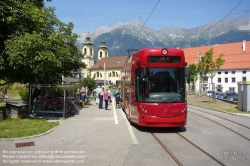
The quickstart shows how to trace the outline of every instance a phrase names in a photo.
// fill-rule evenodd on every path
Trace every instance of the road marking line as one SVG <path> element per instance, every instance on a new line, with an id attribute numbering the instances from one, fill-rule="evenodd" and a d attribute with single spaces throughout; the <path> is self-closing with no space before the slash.
<path id="1" fill-rule="evenodd" d="M 74 121 L 81 120 L 85 121 L 92 120 L 90 121 L 99 120 L 114 120 L 114 117 L 97 117 L 93 118 L 82 118 L 68 119 L 69 120 Z"/>
<path id="2" fill-rule="evenodd" d="M 139 144 L 134 133 L 132 128 L 125 115 L 124 116 L 124 112 L 121 112 L 122 115 L 125 120 L 125 122 L 127 126 L 132 140 L 133 144 Z"/>
<path id="3" fill-rule="evenodd" d="M 115 124 L 119 124 L 116 111 L 115 106 L 115 97 L 114 99 L 113 97 L 112 102 L 114 113 Z"/>

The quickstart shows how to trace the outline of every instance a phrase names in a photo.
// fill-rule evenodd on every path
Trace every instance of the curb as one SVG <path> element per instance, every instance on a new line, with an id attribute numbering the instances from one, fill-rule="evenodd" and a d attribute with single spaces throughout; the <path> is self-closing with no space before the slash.
<path id="1" fill-rule="evenodd" d="M 193 104 L 188 104 L 188 105 L 196 107 L 198 107 L 211 110 L 223 113 L 225 113 L 238 116 L 250 118 L 250 114 L 246 114 L 248 115 L 247 117 L 245 114 L 241 114 L 226 112 L 227 111 L 218 110 L 210 108 L 200 106 L 192 105 Z"/>

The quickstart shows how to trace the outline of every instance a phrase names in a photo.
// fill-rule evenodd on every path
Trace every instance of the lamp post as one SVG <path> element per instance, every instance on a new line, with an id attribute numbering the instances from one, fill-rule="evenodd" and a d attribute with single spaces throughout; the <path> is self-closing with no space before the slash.
<path id="1" fill-rule="evenodd" d="M 104 88 L 106 88 L 106 66 L 104 61 Z"/>
<path id="2" fill-rule="evenodd" d="M 106 61 L 106 62 L 103 62 L 103 64 L 104 66 L 103 66 L 103 70 L 104 70 L 104 86 L 106 88 L 107 84 L 106 84 L 106 63 L 112 62 L 112 63 L 118 64 L 121 63 L 124 64 L 123 62 L 119 62 L 119 61 Z M 102 68 L 102 66 L 99 66 L 99 68 Z M 108 79 L 109 79 L 109 75 L 108 75 Z M 118 68 L 118 71 L 120 68 Z M 109 73 L 108 73 L 109 74 Z M 108 81 L 109 81 L 109 80 Z"/>

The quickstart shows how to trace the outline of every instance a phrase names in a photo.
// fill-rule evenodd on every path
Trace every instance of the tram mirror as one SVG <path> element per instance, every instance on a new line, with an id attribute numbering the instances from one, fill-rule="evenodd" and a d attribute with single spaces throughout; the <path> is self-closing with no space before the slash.
<path id="1" fill-rule="evenodd" d="M 185 76 L 189 76 L 190 74 L 190 68 L 189 67 L 185 67 Z"/>
<path id="2" fill-rule="evenodd" d="M 149 75 L 150 73 L 149 69 L 148 69 L 145 67 L 143 67 L 142 70 L 142 77 L 145 77 Z"/>
<path id="3" fill-rule="evenodd" d="M 143 73 L 142 74 L 143 77 L 147 76 L 146 75 L 146 67 L 143 67 L 142 70 Z"/>

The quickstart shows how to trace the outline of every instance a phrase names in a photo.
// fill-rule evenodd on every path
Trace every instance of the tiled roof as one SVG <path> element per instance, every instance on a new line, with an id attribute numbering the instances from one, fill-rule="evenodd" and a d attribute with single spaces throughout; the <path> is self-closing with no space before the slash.
<path id="1" fill-rule="evenodd" d="M 220 54 L 224 54 L 223 59 L 225 59 L 225 63 L 219 68 L 223 70 L 232 69 L 245 69 L 250 68 L 250 42 L 246 40 L 246 48 L 244 53 L 242 50 L 243 46 L 243 42 L 232 43 L 215 45 L 211 46 L 205 46 L 189 48 L 185 48 L 183 49 L 185 54 L 186 61 L 188 65 L 196 63 L 200 60 L 199 59 L 198 53 L 200 52 L 202 57 L 204 54 L 205 56 L 205 52 L 209 51 L 212 47 L 214 52 L 213 56 L 213 60 L 217 59 L 218 58 Z"/>
<path id="2" fill-rule="evenodd" d="M 123 67 L 124 63 L 128 57 L 129 56 L 116 56 L 112 57 L 102 58 L 100 60 L 96 62 L 92 68 L 92 69 L 96 69 L 98 70 L 104 67 L 104 63 L 105 63 L 105 67 L 106 69 L 111 68 L 117 68 L 121 69 Z"/>
<path id="3" fill-rule="evenodd" d="M 209 51 L 212 47 L 214 52 L 213 55 L 213 60 L 217 59 L 218 58 L 220 54 L 224 54 L 223 59 L 225 59 L 225 63 L 220 68 L 221 70 L 236 69 L 250 69 L 250 41 L 246 41 L 245 51 L 244 52 L 242 51 L 243 43 L 244 42 L 230 43 L 226 44 L 222 44 L 207 46 L 195 47 L 189 48 L 185 48 L 183 49 L 185 54 L 186 61 L 188 65 L 196 63 L 198 63 L 199 59 L 198 55 L 200 51 L 201 55 L 201 56 L 205 55 L 205 52 Z M 92 69 L 97 69 L 103 68 L 105 61 L 105 67 L 108 68 L 119 68 L 121 69 L 128 56 L 115 56 L 113 57 L 103 58 L 96 63 L 93 67 Z"/>

